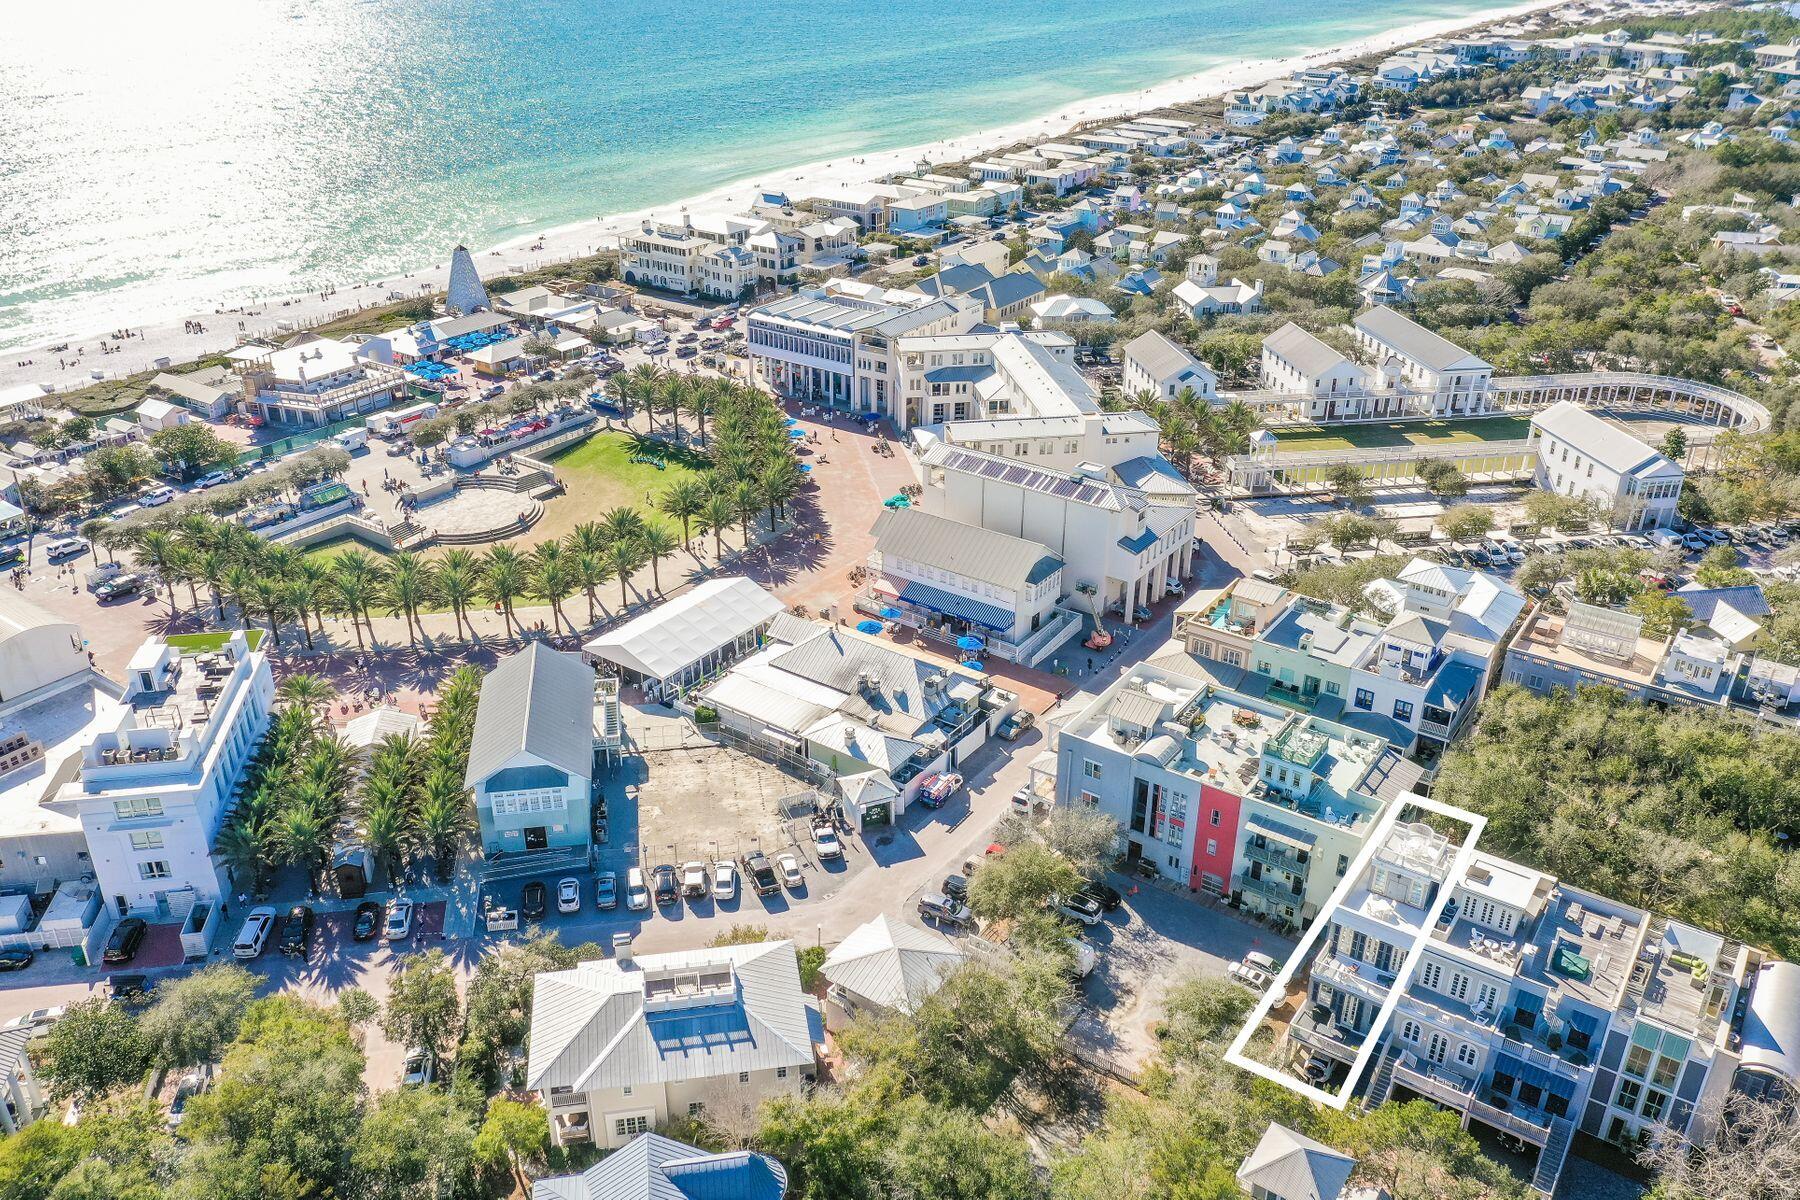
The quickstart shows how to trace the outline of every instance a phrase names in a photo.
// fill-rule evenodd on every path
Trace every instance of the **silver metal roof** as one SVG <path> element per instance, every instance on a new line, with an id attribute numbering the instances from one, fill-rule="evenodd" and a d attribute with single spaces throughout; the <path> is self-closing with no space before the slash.
<path id="1" fill-rule="evenodd" d="M 595 672 L 582 659 L 535 642 L 498 665 L 483 681 L 466 776 L 467 786 L 476 787 L 522 750 L 579 778 L 591 778 L 594 748 L 593 715 Z"/>

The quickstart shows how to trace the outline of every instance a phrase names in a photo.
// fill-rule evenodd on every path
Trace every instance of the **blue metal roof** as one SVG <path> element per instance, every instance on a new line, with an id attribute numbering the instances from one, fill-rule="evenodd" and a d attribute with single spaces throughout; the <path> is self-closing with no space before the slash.
<path id="1" fill-rule="evenodd" d="M 1426 697 L 1426 703 L 1436 707 L 1454 710 L 1460 708 L 1479 685 L 1481 677 L 1479 670 L 1465 663 L 1451 663 L 1439 670 L 1433 680 Z"/>
<path id="2" fill-rule="evenodd" d="M 901 590 L 899 596 L 902 600 L 937 613 L 963 620 L 1003 633 L 1010 632 L 1014 622 L 1013 614 L 1006 610 L 915 581 L 908 581 Z"/>

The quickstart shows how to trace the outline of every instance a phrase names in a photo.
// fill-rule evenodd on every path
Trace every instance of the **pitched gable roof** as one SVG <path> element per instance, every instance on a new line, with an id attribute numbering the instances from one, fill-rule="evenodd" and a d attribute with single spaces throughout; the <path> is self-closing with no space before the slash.
<path id="1" fill-rule="evenodd" d="M 475 787 L 499 769 L 521 750 L 582 778 L 591 778 L 594 748 L 593 715 L 595 673 L 580 657 L 554 650 L 541 642 L 534 642 L 498 665 L 483 681 L 466 774 L 467 786 Z"/>

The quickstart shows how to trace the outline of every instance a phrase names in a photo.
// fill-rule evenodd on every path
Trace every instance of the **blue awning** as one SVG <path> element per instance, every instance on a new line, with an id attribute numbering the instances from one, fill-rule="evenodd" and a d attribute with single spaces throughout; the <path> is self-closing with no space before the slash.
<path id="1" fill-rule="evenodd" d="M 1004 633 L 1010 633 L 1014 622 L 1013 614 L 1007 610 L 968 598 L 916 581 L 907 581 L 899 592 L 899 599 L 925 609 Z"/>
<path id="2" fill-rule="evenodd" d="M 1534 1085 L 1546 1093 L 1560 1095 L 1567 1099 L 1573 1097 L 1574 1085 L 1572 1081 L 1553 1072 L 1524 1061 L 1511 1054 L 1502 1053 L 1496 1060 L 1496 1070 L 1510 1075 L 1520 1083 Z"/>
<path id="3" fill-rule="evenodd" d="M 1597 1029 L 1599 1019 L 1597 1014 L 1590 1013 L 1572 1007 L 1565 1010 L 1559 1006 L 1558 1013 L 1571 1027 L 1591 1037 Z"/>

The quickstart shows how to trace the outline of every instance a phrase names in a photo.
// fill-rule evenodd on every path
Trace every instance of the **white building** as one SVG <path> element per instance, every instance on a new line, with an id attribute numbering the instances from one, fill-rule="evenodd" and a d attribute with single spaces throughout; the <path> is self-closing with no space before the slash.
<path id="1" fill-rule="evenodd" d="M 1186 390 L 1198 397 L 1211 400 L 1217 393 L 1217 376 L 1213 370 L 1162 334 L 1152 330 L 1140 335 L 1124 346 L 1123 358 L 1122 391 L 1125 396 L 1133 397 L 1147 393 L 1163 401 L 1172 400 Z"/>
<path id="2" fill-rule="evenodd" d="M 1473 415 L 1490 411 L 1492 365 L 1390 308 L 1378 305 L 1356 316 L 1352 327 L 1356 338 L 1378 364 L 1397 363 L 1405 386 L 1429 397 L 1431 416 L 1440 417 Z"/>
<path id="3" fill-rule="evenodd" d="M 1368 370 L 1321 339 L 1290 321 L 1264 339 L 1261 360 L 1261 381 L 1264 388 L 1296 397 L 1292 410 L 1310 420 L 1321 421 L 1384 415 L 1377 407 L 1377 387 L 1372 385 Z"/>
<path id="4" fill-rule="evenodd" d="M 903 335 L 964 333 L 982 320 L 981 303 L 965 297 L 930 298 L 915 292 L 890 291 L 836 280 L 825 288 L 806 290 L 751 311 L 746 322 L 749 358 L 756 372 L 781 395 L 851 411 L 878 414 L 905 425 L 893 364 L 895 341 Z"/>
<path id="5" fill-rule="evenodd" d="M 937 932 L 912 925 L 883 914 L 852 931 L 829 953 L 820 970 L 828 985 L 827 1000 L 847 1018 L 860 1014 L 910 1014 L 941 986 L 946 977 L 964 963 L 966 955 L 954 942 Z"/>
<path id="6" fill-rule="evenodd" d="M 366 356 L 361 347 L 346 341 L 315 337 L 244 362 L 243 399 L 247 410 L 273 424 L 325 425 L 345 417 L 386 407 L 403 392 L 406 377 L 400 370 Z"/>
<path id="7" fill-rule="evenodd" d="M 684 295 L 699 294 L 733 300 L 756 286 L 759 277 L 756 256 L 750 247 L 751 238 L 772 231 L 769 223 L 758 218 L 683 214 L 676 220 L 645 220 L 637 230 L 621 235 L 621 276 L 627 284 L 651 287 Z"/>
<path id="8" fill-rule="evenodd" d="M 472 793 L 483 849 L 489 856 L 534 854 L 547 863 L 585 863 L 591 842 L 590 811 L 596 740 L 596 676 L 593 668 L 576 655 L 553 650 L 542 642 L 535 642 L 498 664 L 483 680 L 464 781 Z"/>
<path id="9" fill-rule="evenodd" d="M 1063 560 L 1039 543 L 910 508 L 884 511 L 873 527 L 875 548 L 869 559 L 874 604 L 894 604 L 904 615 L 898 619 L 923 630 L 937 631 L 949 641 L 966 633 L 1006 644 L 1008 658 L 1031 665 L 1049 653 L 1079 626 L 1078 618 L 1072 624 L 1057 612 L 1063 593 Z M 1034 634 L 1058 624 L 1068 625 L 1060 639 L 1035 639 Z M 1022 660 L 1018 657 L 1021 645 L 1034 647 Z"/>
<path id="10" fill-rule="evenodd" d="M 615 959 L 583 962 L 571 970 L 539 973 L 534 982 L 526 1087 L 539 1092 L 550 1116 L 553 1141 L 560 1146 L 589 1141 L 612 1150 L 676 1118 L 697 1116 L 707 1104 L 740 1095 L 757 1098 L 797 1094 L 816 1070 L 814 1047 L 823 1031 L 802 987 L 793 943 L 772 941 L 635 957 L 627 948 Z"/>
<path id="11" fill-rule="evenodd" d="M 1666 527 L 1674 520 L 1684 477 L 1683 468 L 1623 430 L 1595 416 L 1573 401 L 1561 401 L 1531 417 L 1531 432 L 1539 460 L 1534 480 L 1538 487 L 1572 499 L 1589 501 L 1618 528 L 1630 530 Z"/>
<path id="12" fill-rule="evenodd" d="M 583 649 L 591 660 L 614 667 L 627 685 L 643 688 L 646 698 L 659 703 L 709 679 L 760 645 L 762 635 L 786 606 L 749 578 L 728 576 L 705 580 L 673 599 L 661 603 L 648 612 L 587 642 Z"/>
<path id="13" fill-rule="evenodd" d="M 80 820 L 99 887 L 117 913 L 180 919 L 196 904 L 231 894 L 225 865 L 214 860 L 213 848 L 243 770 L 269 724 L 275 692 L 269 662 L 241 630 L 232 632 L 217 650 L 187 652 L 158 639 L 147 640 L 129 662 L 121 702 L 82 750 L 76 775 L 44 807 Z"/>

